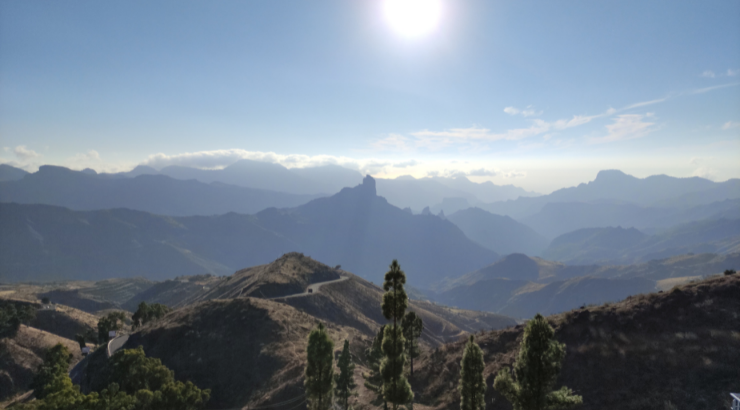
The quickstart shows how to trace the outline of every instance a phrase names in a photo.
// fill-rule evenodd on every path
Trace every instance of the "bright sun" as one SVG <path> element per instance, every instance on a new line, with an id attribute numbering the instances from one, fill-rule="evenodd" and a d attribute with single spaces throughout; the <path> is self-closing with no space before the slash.
<path id="1" fill-rule="evenodd" d="M 406 37 L 417 37 L 426 34 L 436 27 L 440 17 L 441 11 L 441 0 L 384 0 L 384 7 L 385 17 L 394 30 Z"/>

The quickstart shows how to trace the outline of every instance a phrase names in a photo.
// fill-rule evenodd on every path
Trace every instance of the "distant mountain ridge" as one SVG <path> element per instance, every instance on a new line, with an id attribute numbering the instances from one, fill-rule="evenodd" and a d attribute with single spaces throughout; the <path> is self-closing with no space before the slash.
<path id="1" fill-rule="evenodd" d="M 548 241 L 541 235 L 528 226 L 521 223 L 507 216 L 495 215 L 479 208 L 467 208 L 446 217 L 449 220 L 459 227 L 468 237 L 480 244 L 503 255 L 514 253 L 525 253 L 529 255 L 538 255 L 548 246 Z"/>
<path id="2" fill-rule="evenodd" d="M 595 201 L 617 204 L 621 201 L 644 207 L 659 207 L 686 208 L 734 198 L 740 198 L 740 178 L 717 183 L 699 177 L 677 178 L 664 175 L 656 175 L 645 178 L 637 178 L 616 170 L 599 171 L 594 181 L 573 187 L 556 190 L 550 194 L 531 198 L 523 197 L 519 199 L 488 204 L 484 209 L 496 214 L 507 215 L 520 220 L 540 212 L 547 203 L 587 203 Z M 680 202 L 681 198 L 686 199 Z"/>
<path id="3" fill-rule="evenodd" d="M 740 219 L 730 219 L 720 218 L 702 220 L 676 226 L 653 235 L 647 235 L 633 228 L 627 229 L 616 227 L 581 229 L 555 238 L 543 253 L 544 258 L 572 264 L 629 264 L 643 262 L 652 259 L 659 259 L 689 253 L 732 253 L 740 250 Z"/>
<path id="4" fill-rule="evenodd" d="M 389 204 L 376 194 L 374 180 L 368 176 L 364 183 L 354 188 L 346 188 L 332 197 L 317 199 L 299 207 L 282 209 L 271 208 L 253 215 L 228 214 L 209 217 L 170 217 L 123 209 L 84 212 L 42 205 L 0 204 L 0 281 L 71 279 L 100 279 L 141 276 L 156 280 L 207 273 L 230 274 L 241 267 L 266 263 L 287 252 L 298 251 L 331 264 L 340 264 L 348 271 L 380 281 L 391 260 L 399 258 L 412 285 L 422 288 L 445 277 L 459 275 L 490 263 L 498 258 L 498 254 L 471 241 L 453 223 L 435 216 L 412 215 Z"/>
<path id="5" fill-rule="evenodd" d="M 291 207 L 305 203 L 318 196 L 288 194 L 279 192 L 240 187 L 221 183 L 208 184 L 193 180 L 180 180 L 161 175 L 151 175 L 143 174 L 130 178 L 118 178 L 53 166 L 42 166 L 37 173 L 29 174 L 18 180 L 0 182 L 0 202 L 13 202 L 29 204 L 41 204 L 61 206 L 76 210 L 96 210 L 118 208 L 125 208 L 164 215 L 179 216 L 224 214 L 229 212 L 254 213 L 269 207 Z"/>
<path id="6" fill-rule="evenodd" d="M 555 314 L 587 304 L 598 304 L 622 299 L 632 295 L 656 291 L 659 283 L 666 281 L 678 284 L 697 278 L 714 274 L 721 274 L 725 269 L 740 269 L 740 251 L 725 255 L 706 254 L 692 255 L 681 255 L 634 265 L 612 266 L 586 265 L 568 265 L 539 258 L 531 258 L 521 254 L 508 255 L 490 265 L 447 282 L 428 296 L 439 303 L 467 309 L 488 311 L 527 319 L 536 313 Z"/>

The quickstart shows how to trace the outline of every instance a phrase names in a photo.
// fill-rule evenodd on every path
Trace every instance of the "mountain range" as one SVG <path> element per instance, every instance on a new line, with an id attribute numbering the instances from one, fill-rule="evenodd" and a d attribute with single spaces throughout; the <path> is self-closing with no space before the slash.
<path id="1" fill-rule="evenodd" d="M 634 228 L 625 229 L 620 227 L 592 228 L 577 230 L 560 236 L 554 239 L 542 254 L 543 258 L 573 264 L 616 264 L 625 265 L 689 253 L 731 253 L 740 251 L 740 219 L 708 219 L 679 225 L 652 235 L 648 235 Z"/>
<path id="2" fill-rule="evenodd" d="M 219 216 L 169 217 L 125 209 L 94 211 L 74 211 L 65 208 L 42 205 L 0 204 L 0 281 L 82 279 L 142 276 L 155 280 L 202 273 L 229 274 L 242 267 L 266 263 L 289 251 L 303 252 L 323 261 L 341 265 L 363 277 L 380 281 L 392 259 L 398 259 L 406 271 L 412 285 L 423 288 L 450 275 L 459 275 L 486 265 L 497 259 L 498 254 L 473 242 L 451 222 L 435 216 L 413 215 L 389 204 L 375 193 L 375 180 L 367 176 L 363 183 L 354 188 L 346 188 L 332 197 L 320 198 L 294 208 L 270 208 L 253 215 L 230 213 Z"/>
<path id="3" fill-rule="evenodd" d="M 468 309 L 494 312 L 520 318 L 528 318 L 537 313 L 554 314 L 590 304 L 597 304 L 624 299 L 629 296 L 656 291 L 664 282 L 671 286 L 740 267 L 740 251 L 725 255 L 705 254 L 676 256 L 633 265 L 567 265 L 521 254 L 508 255 L 488 266 L 442 284 L 435 292 L 427 292 L 429 298 L 443 304 Z"/>

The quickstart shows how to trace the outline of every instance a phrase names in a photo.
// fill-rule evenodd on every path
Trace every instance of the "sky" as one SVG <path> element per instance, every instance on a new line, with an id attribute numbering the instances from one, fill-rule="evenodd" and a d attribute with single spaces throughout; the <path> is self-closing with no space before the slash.
<path id="1" fill-rule="evenodd" d="M 276 162 L 292 168 L 336 163 L 377 177 L 466 175 L 472 180 L 514 185 L 542 193 L 592 180 L 600 169 L 618 169 L 641 178 L 659 173 L 680 177 L 699 176 L 719 181 L 740 177 L 740 1 L 627 0 L 615 2 L 458 0 L 130 1 L 31 1 L 0 1 L 0 162 L 34 171 L 43 163 L 106 172 L 127 171 L 140 164 L 161 168 L 170 164 L 219 169 L 242 158 Z"/>

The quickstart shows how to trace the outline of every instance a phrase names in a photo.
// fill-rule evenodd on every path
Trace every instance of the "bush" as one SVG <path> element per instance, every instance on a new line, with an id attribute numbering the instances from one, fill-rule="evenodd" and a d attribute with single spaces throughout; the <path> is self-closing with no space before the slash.
<path id="1" fill-rule="evenodd" d="M 736 274 L 736 271 L 733 269 L 729 269 L 724 271 L 724 275 L 727 276 Z"/>

